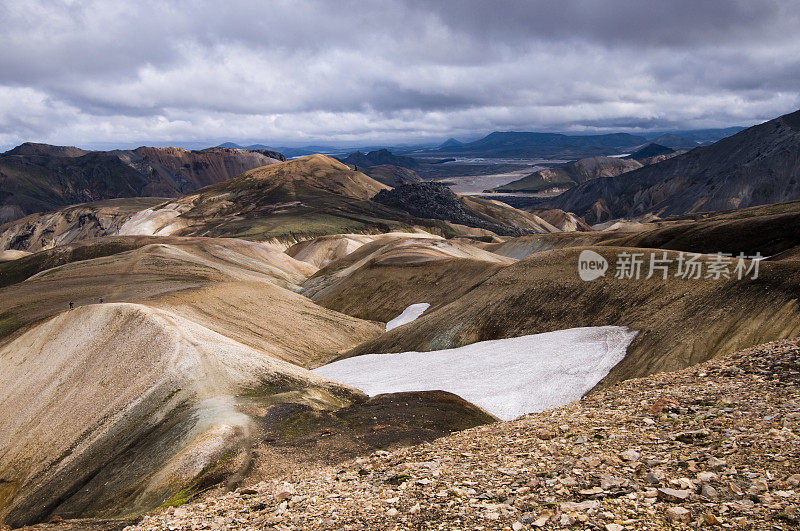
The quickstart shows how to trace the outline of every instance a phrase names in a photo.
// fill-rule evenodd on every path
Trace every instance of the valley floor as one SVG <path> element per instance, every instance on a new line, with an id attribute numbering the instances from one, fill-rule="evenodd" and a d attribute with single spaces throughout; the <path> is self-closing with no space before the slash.
<path id="1" fill-rule="evenodd" d="M 392 452 L 380 451 L 337 467 L 299 472 L 274 482 L 264 482 L 223 495 L 149 514 L 128 530 L 173 529 L 387 529 L 391 528 L 464 529 L 588 528 L 615 531 L 626 529 L 673 529 L 713 526 L 754 529 L 790 529 L 800 523 L 800 400 L 797 390 L 800 379 L 800 340 L 770 343 L 679 371 L 623 382 L 563 407 L 507 422 L 470 429 L 427 443 Z"/>

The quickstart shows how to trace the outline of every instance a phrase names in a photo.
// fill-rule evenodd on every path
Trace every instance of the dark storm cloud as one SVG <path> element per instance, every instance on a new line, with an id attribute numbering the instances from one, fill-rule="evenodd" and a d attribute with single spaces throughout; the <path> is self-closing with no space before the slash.
<path id="1" fill-rule="evenodd" d="M 296 0 L 261 3 L 249 1 L 102 2 L 98 1 L 37 2 L 10 0 L 0 6 L 0 145 L 35 140 L 63 143 L 229 139 L 300 142 L 309 140 L 394 141 L 470 136 L 497 129 L 604 131 L 726 126 L 753 123 L 800 107 L 800 11 L 794 1 L 687 1 L 655 2 L 626 0 L 541 2 L 429 1 L 418 0 L 370 2 Z"/>
<path id="2" fill-rule="evenodd" d="M 609 45 L 627 44 L 637 47 L 664 46 L 680 48 L 731 43 L 740 43 L 744 40 L 780 40 L 780 32 L 794 32 L 798 21 L 797 4 L 792 2 L 768 1 L 671 0 L 667 2 L 643 0 L 591 0 L 564 2 L 539 2 L 515 1 L 499 4 L 477 0 L 449 0 L 432 3 L 421 0 L 412 0 L 411 4 L 420 9 L 432 6 L 436 13 L 447 25 L 465 35 L 487 39 L 550 39 L 561 40 L 575 37 Z"/>

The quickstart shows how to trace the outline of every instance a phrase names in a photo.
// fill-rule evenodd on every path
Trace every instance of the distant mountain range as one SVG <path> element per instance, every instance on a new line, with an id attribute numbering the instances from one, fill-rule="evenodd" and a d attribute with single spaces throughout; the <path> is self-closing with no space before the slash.
<path id="1" fill-rule="evenodd" d="M 76 147 L 26 143 L 0 155 L 0 222 L 10 221 L 31 213 L 51 210 L 67 205 L 113 198 L 151 196 L 176 197 L 228 179 L 253 168 L 296 157 L 333 149 L 325 146 L 304 146 L 300 148 L 280 148 L 283 153 L 262 144 L 253 144 L 245 147 L 229 142 L 217 147 L 200 150 L 145 147 L 130 150 L 88 151 Z M 674 146 L 700 143 L 733 132 L 739 128 L 713 130 L 683 131 L 657 136 L 664 142 L 648 142 L 646 137 L 622 133 L 598 135 L 571 135 L 529 132 L 495 132 L 470 143 L 450 138 L 434 151 L 412 153 L 423 157 L 396 154 L 387 149 L 375 149 L 364 153 L 357 151 L 342 159 L 347 164 L 358 168 L 382 183 L 393 186 L 417 182 L 420 177 L 445 176 L 454 171 L 460 175 L 476 168 L 441 163 L 456 157 L 577 159 L 635 152 L 632 157 L 646 164 L 674 156 Z M 586 178 L 607 176 L 612 174 L 593 173 L 590 167 Z M 611 165 L 623 165 L 627 163 L 611 161 Z M 574 184 L 586 179 L 570 179 Z"/>
<path id="2" fill-rule="evenodd" d="M 310 155 L 316 153 L 330 153 L 333 148 L 326 146 L 306 146 L 297 148 L 287 147 L 272 147 L 262 144 L 255 144 L 244 146 L 231 142 L 226 142 L 216 147 L 235 149 L 256 150 L 271 150 L 281 153 L 287 157 L 291 158 Z"/>
<path id="3" fill-rule="evenodd" d="M 520 132 L 494 132 L 481 139 L 463 144 L 451 138 L 437 149 L 438 153 L 454 155 L 494 158 L 527 158 L 572 159 L 601 155 L 618 154 L 647 143 L 646 138 L 625 133 L 620 133 L 597 135 L 567 135 L 555 133 Z"/>
<path id="4" fill-rule="evenodd" d="M 454 159 L 425 159 L 393 154 L 385 148 L 364 153 L 357 151 L 339 160 L 352 167 L 389 186 L 396 186 L 422 181 L 418 171 L 428 173 L 431 168 Z"/>
<path id="5" fill-rule="evenodd" d="M 286 158 L 278 152 L 260 149 L 246 150 L 223 148 L 211 148 L 199 151 L 171 148 L 140 147 L 134 150 L 86 151 L 78 148 L 43 144 L 25 143 L 0 155 L 0 223 L 20 218 L 31 213 L 51 210 L 67 205 L 112 198 L 148 196 L 175 197 L 230 178 L 250 169 L 282 161 Z"/>
<path id="6" fill-rule="evenodd" d="M 620 218 L 634 218 L 645 215 L 667 216 L 734 209 L 800 199 L 800 110 L 736 133 L 709 146 L 696 148 L 667 160 L 613 177 L 588 180 L 552 199 L 535 201 L 540 208 L 559 208 L 583 216 L 591 223 Z"/>
<path id="7" fill-rule="evenodd" d="M 470 142 L 461 142 L 454 138 L 447 140 L 430 153 L 434 153 L 473 157 L 500 158 L 580 159 L 601 155 L 615 155 L 639 149 L 651 142 L 674 150 L 689 149 L 714 142 L 743 130 L 743 126 L 721 129 L 711 129 L 650 133 L 638 135 L 619 133 L 592 135 L 571 135 L 556 133 L 524 132 L 494 132 L 478 140 Z"/>
<path id="8" fill-rule="evenodd" d="M 499 158 L 531 158 L 576 160 L 582 158 L 623 154 L 638 150 L 651 142 L 674 150 L 687 149 L 709 144 L 743 130 L 743 126 L 729 128 L 674 131 L 636 134 L 616 133 L 589 135 L 534 132 L 495 131 L 477 140 L 465 142 L 450 138 L 435 147 L 430 145 L 359 147 L 352 155 L 360 154 L 370 158 L 371 154 L 384 153 L 423 155 L 427 158 L 434 154 L 464 157 Z M 238 149 L 267 149 L 278 151 L 291 158 L 318 153 L 338 156 L 348 152 L 347 148 L 322 145 L 311 145 L 296 147 L 274 147 L 262 144 L 241 145 L 233 142 L 227 142 L 217 146 Z M 400 164 L 388 161 L 362 160 L 360 166 L 390 164 L 414 169 L 412 165 Z M 357 163 L 354 159 L 350 164 Z"/>

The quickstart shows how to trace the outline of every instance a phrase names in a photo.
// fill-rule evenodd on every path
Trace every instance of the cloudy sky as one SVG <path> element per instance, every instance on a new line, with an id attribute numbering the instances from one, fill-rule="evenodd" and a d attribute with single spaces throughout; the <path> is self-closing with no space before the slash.
<path id="1" fill-rule="evenodd" d="M 235 141 L 256 141 L 279 145 L 337 141 L 355 144 L 441 141 L 448 137 L 474 138 L 494 130 L 590 131 L 633 131 L 749 125 L 800 108 L 800 8 L 797 1 L 669 0 L 495 1 L 312 1 L 65 1 L 3 0 L 0 9 L 0 148 L 31 141 L 87 146 Z"/>

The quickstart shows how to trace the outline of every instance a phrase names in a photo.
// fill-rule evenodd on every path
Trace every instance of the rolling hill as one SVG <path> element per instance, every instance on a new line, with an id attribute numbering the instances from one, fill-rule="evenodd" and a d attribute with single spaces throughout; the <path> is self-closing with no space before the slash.
<path id="1" fill-rule="evenodd" d="M 485 251 L 467 243 L 425 235 L 386 234 L 379 236 L 329 263 L 303 283 L 301 292 L 319 305 L 364 319 L 386 322 L 397 316 L 411 304 L 426 302 L 436 308 L 459 297 L 506 265 L 512 264 L 514 260 Z M 404 290 L 394 292 L 388 298 L 381 288 L 388 284 L 404 285 Z"/>
<path id="2" fill-rule="evenodd" d="M 139 212 L 167 202 L 169 198 L 155 198 L 145 197 L 112 199 L 70 206 L 51 212 L 32 214 L 23 218 L 0 225 L 0 248 L 34 252 L 80 241 L 117 233 L 123 225 L 130 217 Z"/>
<path id="3" fill-rule="evenodd" d="M 656 220 L 646 223 L 617 223 L 610 229 L 579 233 L 569 232 L 520 236 L 501 242 L 483 244 L 483 248 L 502 255 L 520 259 L 535 253 L 562 248 L 601 245 L 665 249 L 709 254 L 720 252 L 736 255 L 743 252 L 750 256 L 760 252 L 762 256 L 786 258 L 797 255 L 799 242 L 797 236 L 800 226 L 800 201 L 768 205 L 724 212 L 689 215 L 667 220 Z"/>
<path id="4" fill-rule="evenodd" d="M 5 422 L 0 438 L 0 520 L 16 526 L 47 520 L 53 515 L 71 518 L 123 518 L 165 505 L 176 505 L 220 483 L 231 486 L 246 479 L 255 482 L 280 476 L 284 470 L 317 462 L 327 464 L 373 450 L 425 441 L 461 429 L 494 421 L 492 417 L 462 399 L 446 393 L 400 393 L 371 399 L 351 388 L 323 379 L 305 369 L 325 364 L 349 348 L 381 332 L 383 327 L 321 307 L 295 292 L 317 268 L 264 244 L 233 239 L 132 236 L 97 239 L 47 250 L 1 265 L 0 316 L 0 414 Z M 403 423 L 386 430 L 386 423 L 403 418 Z"/>
<path id="5" fill-rule="evenodd" d="M 126 302 L 92 305 L 65 312 L 31 329 L 0 351 L 0 409 L 5 420 L 0 442 L 3 495 L 0 499 L 0 517 L 14 526 L 43 520 L 51 515 L 108 517 L 134 514 L 156 507 L 172 496 L 186 496 L 201 481 L 213 481 L 212 476 L 248 467 L 249 437 L 256 424 L 236 395 L 249 394 L 251 399 L 297 388 L 297 400 L 314 401 L 334 407 L 352 404 L 360 394 L 289 363 L 274 359 L 172 313 Z"/>

